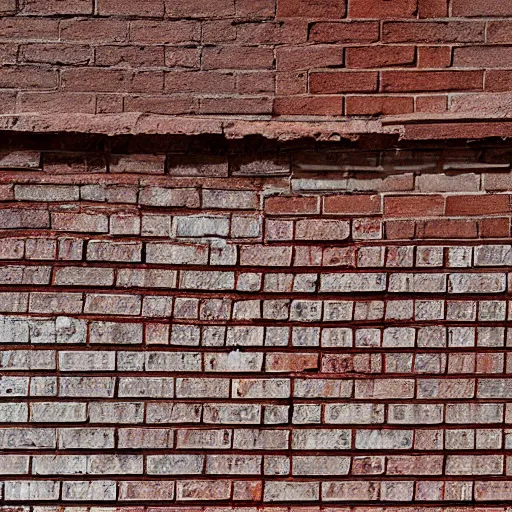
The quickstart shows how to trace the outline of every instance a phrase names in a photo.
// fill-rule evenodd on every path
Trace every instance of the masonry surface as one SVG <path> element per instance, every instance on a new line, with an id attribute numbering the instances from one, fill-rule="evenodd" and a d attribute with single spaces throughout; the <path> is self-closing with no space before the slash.
<path id="1" fill-rule="evenodd" d="M 512 494 L 512 93 L 512 0 L 0 0 L 0 512 L 511 512 Z"/>
<path id="2" fill-rule="evenodd" d="M 288 116 L 332 116 L 417 114 L 504 115 L 510 111 L 512 80 L 512 2 L 508 0 L 271 0 L 67 0 L 0 0 L 0 111 L 4 113 L 88 113 L 149 112 L 161 114 Z"/>
<path id="3" fill-rule="evenodd" d="M 512 445 L 510 301 L 511 147 L 503 142 L 485 145 L 433 145 L 413 149 L 361 148 L 354 144 L 271 143 L 262 139 L 229 143 L 220 137 L 121 137 L 4 135 L 7 146 L 0 154 L 0 307 L 1 375 L 0 382 L 0 490 L 7 511 L 59 512 L 58 503 L 85 507 L 116 504 L 118 511 L 233 508 L 322 506 L 342 511 L 376 505 L 388 510 L 415 502 L 413 510 L 466 510 L 512 499 Z"/>

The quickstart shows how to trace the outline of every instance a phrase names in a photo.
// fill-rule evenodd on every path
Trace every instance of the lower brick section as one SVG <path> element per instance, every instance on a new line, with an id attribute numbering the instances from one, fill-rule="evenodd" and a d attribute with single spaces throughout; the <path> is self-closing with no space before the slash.
<path id="1" fill-rule="evenodd" d="M 477 512 L 505 512 L 512 499 L 512 355 L 511 246 L 512 149 L 507 146 L 405 148 L 401 151 L 319 144 L 228 143 L 220 139 L 19 137 L 0 150 L 0 494 L 5 512 L 250 512 L 262 507 L 269 512 L 337 511 L 342 512 Z"/>

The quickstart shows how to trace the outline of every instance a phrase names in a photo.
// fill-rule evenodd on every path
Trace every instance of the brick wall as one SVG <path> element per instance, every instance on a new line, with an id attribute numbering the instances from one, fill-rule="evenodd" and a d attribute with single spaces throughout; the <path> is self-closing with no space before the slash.
<path id="1" fill-rule="evenodd" d="M 4 135 L 0 161 L 0 489 L 4 512 L 87 512 L 253 511 L 262 505 L 271 512 L 332 510 L 337 511 L 505 511 L 512 498 L 512 430 L 509 290 L 512 253 L 510 242 L 512 147 L 504 143 L 407 145 L 398 150 L 376 139 L 356 143 L 322 144 L 307 140 L 276 144 L 259 138 L 228 142 L 220 137 L 105 137 L 68 135 Z M 77 9 L 84 2 L 67 3 Z"/>
<path id="2" fill-rule="evenodd" d="M 504 0 L 145 0 L 0 0 L 0 113 L 94 113 L 143 112 L 178 115 L 339 116 L 390 114 L 436 114 L 510 116 L 512 80 L 512 1 Z"/>

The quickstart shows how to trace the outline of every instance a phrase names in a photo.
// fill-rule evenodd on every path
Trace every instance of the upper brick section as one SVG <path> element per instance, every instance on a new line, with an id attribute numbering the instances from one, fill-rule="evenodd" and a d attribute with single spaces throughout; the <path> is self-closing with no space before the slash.
<path id="1" fill-rule="evenodd" d="M 114 114 L 133 112 L 167 115 L 218 117 L 243 116 L 249 119 L 281 119 L 292 116 L 338 119 L 347 116 L 411 115 L 422 118 L 437 115 L 444 119 L 452 116 L 493 118 L 509 117 L 512 93 L 512 2 L 508 0 L 337 0 L 145 0 L 139 3 L 127 0 L 0 0 L 0 114 Z"/>

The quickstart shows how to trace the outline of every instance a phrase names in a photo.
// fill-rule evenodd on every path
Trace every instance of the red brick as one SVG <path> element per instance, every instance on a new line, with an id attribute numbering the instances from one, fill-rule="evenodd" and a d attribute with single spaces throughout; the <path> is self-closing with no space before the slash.
<path id="1" fill-rule="evenodd" d="M 346 67 L 351 68 L 374 68 L 398 66 L 405 66 L 413 64 L 415 59 L 415 46 L 403 46 L 383 45 L 381 46 L 352 47 L 346 48 Z"/>
<path id="2" fill-rule="evenodd" d="M 120 484 L 119 499 L 123 501 L 144 501 L 148 500 L 169 501 L 174 498 L 174 482 L 162 481 L 127 481 Z M 131 508 L 125 512 L 134 512 Z"/>
<path id="3" fill-rule="evenodd" d="M 322 265 L 327 266 L 338 266 L 355 267 L 355 252 L 354 248 L 336 247 L 327 247 L 324 249 L 323 256 Z"/>
<path id="4" fill-rule="evenodd" d="M 12 17 L 5 17 L 0 19 L 0 40 L 23 40 L 32 39 L 50 41 L 59 41 L 59 21 L 56 19 Z"/>
<path id="5" fill-rule="evenodd" d="M 493 116 L 498 112 L 506 112 L 509 108 L 512 97 L 508 94 L 501 94 L 483 93 L 481 94 L 462 94 L 454 96 L 450 102 L 450 112 L 461 113 L 471 113 L 473 114 L 477 112 L 483 116 Z"/>
<path id="6" fill-rule="evenodd" d="M 114 94 L 96 94 L 96 113 L 117 113 L 123 111 L 123 96 Z"/>
<path id="7" fill-rule="evenodd" d="M 224 46 L 208 47 L 203 49 L 201 62 L 203 70 L 218 69 L 269 69 L 273 68 L 274 58 L 274 53 L 272 48 L 255 46 Z"/>
<path id="8" fill-rule="evenodd" d="M 464 47 L 454 48 L 454 66 L 461 68 L 467 67 L 470 68 L 506 68 L 512 66 L 512 53 L 509 46 L 474 46 L 472 47 Z"/>
<path id="9" fill-rule="evenodd" d="M 381 212 L 381 197 L 378 195 L 340 195 L 336 196 L 329 196 L 324 198 L 324 212 L 328 214 L 338 214 L 353 215 L 358 214 L 362 215 L 371 214 L 377 214 Z"/>
<path id="10" fill-rule="evenodd" d="M 385 458 L 377 456 L 371 456 L 365 457 L 362 456 L 358 457 L 354 457 L 352 461 L 352 466 L 351 473 L 354 475 L 365 475 L 384 474 L 384 468 Z"/>
<path id="11" fill-rule="evenodd" d="M 512 43 L 512 20 L 497 20 L 495 21 L 489 21 L 487 27 L 487 43 Z"/>
<path id="12" fill-rule="evenodd" d="M 482 2 L 478 0 L 452 0 L 452 16 L 458 16 L 462 17 L 467 16 L 489 16 L 493 17 L 508 16 L 512 16 L 512 0 L 489 0 L 485 2 Z"/>
<path id="13" fill-rule="evenodd" d="M 273 102 L 272 98 L 266 97 L 257 97 L 253 98 L 241 97 L 232 97 L 228 98 L 202 98 L 200 101 L 200 112 L 207 114 L 241 114 L 245 115 L 254 114 L 271 114 L 273 109 Z"/>
<path id="14" fill-rule="evenodd" d="M 485 26 L 483 22 L 457 21 L 432 21 L 418 23 L 408 22 L 383 22 L 382 41 L 385 43 L 416 43 L 439 44 L 452 43 L 475 42 L 484 42 L 485 38 Z"/>
<path id="15" fill-rule="evenodd" d="M 20 11 L 22 14 L 33 15 L 53 15 L 51 14 L 64 15 L 93 14 L 93 6 L 90 0 L 23 0 Z"/>
<path id="16" fill-rule="evenodd" d="M 201 25 L 201 41 L 204 43 L 232 42 L 236 40 L 236 30 L 237 26 L 234 20 L 230 19 L 224 20 L 211 20 L 203 21 Z"/>
<path id="17" fill-rule="evenodd" d="M 235 481 L 233 484 L 233 499 L 243 501 L 260 501 L 262 497 L 263 486 L 263 482 L 257 481 Z"/>
<path id="18" fill-rule="evenodd" d="M 236 12 L 237 16 L 246 17 L 273 17 L 275 13 L 275 0 L 235 0 Z"/>
<path id="19" fill-rule="evenodd" d="M 63 90 L 79 92 L 155 92 L 163 90 L 163 72 L 157 71 L 135 71 L 95 68 L 78 68 L 76 69 L 66 69 L 62 71 L 61 77 Z"/>
<path id="20" fill-rule="evenodd" d="M 452 49 L 448 46 L 420 46 L 418 49 L 418 67 L 423 68 L 445 68 L 451 66 L 451 55 Z"/>
<path id="21" fill-rule="evenodd" d="M 445 95 L 437 95 L 435 96 L 420 96 L 416 97 L 416 112 L 439 113 L 446 112 L 448 104 L 448 97 Z"/>
<path id="22" fill-rule="evenodd" d="M 0 92 L 0 114 L 10 114 L 16 112 L 16 92 Z"/>
<path id="23" fill-rule="evenodd" d="M 264 209 L 267 214 L 281 215 L 310 214 L 314 214 L 319 213 L 319 200 L 317 197 L 309 196 L 302 197 L 298 196 L 276 196 L 272 197 L 268 197 L 265 201 Z"/>
<path id="24" fill-rule="evenodd" d="M 343 18 L 346 12 L 346 0 L 277 0 L 277 16 L 287 18 L 299 17 L 312 18 Z"/>
<path id="25" fill-rule="evenodd" d="M 14 43 L 0 43 L 0 65 L 11 64 L 16 64 L 17 60 L 18 50 L 18 45 Z"/>
<path id="26" fill-rule="evenodd" d="M 379 40 L 379 24 L 376 22 L 318 22 L 312 24 L 309 35 L 309 39 L 314 42 L 333 43 L 358 43 L 362 44 L 375 42 Z"/>
<path id="27" fill-rule="evenodd" d="M 504 238 L 510 236 L 510 218 L 489 218 L 487 219 L 481 219 L 479 222 L 479 232 L 481 237 L 486 238 Z"/>
<path id="28" fill-rule="evenodd" d="M 56 89 L 58 84 L 58 76 L 57 71 L 53 69 L 41 68 L 30 66 L 24 66 L 22 67 L 4 67 L 0 68 L 0 88 L 13 89 L 24 89 L 28 88 L 35 89 Z"/>
<path id="29" fill-rule="evenodd" d="M 416 234 L 417 238 L 430 239 L 458 239 L 475 238 L 478 236 L 477 225 L 477 221 L 454 219 L 435 219 L 437 220 L 425 221 L 417 226 Z"/>
<path id="30" fill-rule="evenodd" d="M 167 17 L 176 18 L 213 18 L 226 16 L 230 16 L 235 14 L 234 0 L 213 0 L 206 2 L 203 0 L 181 0 L 177 2 L 174 0 L 165 0 L 165 12 Z"/>
<path id="31" fill-rule="evenodd" d="M 51 114 L 60 113 L 86 113 L 91 114 L 95 113 L 96 101 L 95 95 L 91 94 L 52 92 L 48 93 L 28 92 L 20 92 L 18 96 L 19 108 L 19 112 L 34 112 Z"/>
<path id="32" fill-rule="evenodd" d="M 173 176 L 225 177 L 228 175 L 228 162 L 226 158 L 222 156 L 180 155 L 169 155 L 167 161 L 168 173 Z"/>
<path id="33" fill-rule="evenodd" d="M 478 358 L 476 362 L 476 373 L 502 373 L 504 370 L 504 362 L 502 354 L 486 353 L 479 353 Z"/>
<path id="34" fill-rule="evenodd" d="M 192 96 L 180 95 L 141 96 L 139 95 L 130 95 L 124 97 L 124 112 L 142 112 L 160 114 L 192 114 L 199 111 L 199 99 Z"/>
<path id="35" fill-rule="evenodd" d="M 91 47 L 85 45 L 71 44 L 32 43 L 20 46 L 19 53 L 19 61 L 27 63 L 40 63 L 72 65 L 87 65 L 92 62 L 93 56 L 93 51 Z"/>
<path id="36" fill-rule="evenodd" d="M 79 18 L 77 19 L 62 19 L 60 27 L 60 37 L 61 41 L 77 41 L 89 43 L 94 42 L 105 42 L 110 43 L 127 41 L 128 35 L 128 22 L 123 20 L 116 20 L 105 18 L 99 18 L 95 19 L 89 18 Z"/>
<path id="37" fill-rule="evenodd" d="M 15 13 L 16 9 L 16 0 L 0 0 L 0 14 L 11 14 Z"/>
<path id="38" fill-rule="evenodd" d="M 418 12 L 420 18 L 445 18 L 448 14 L 448 0 L 418 0 Z"/>
<path id="39" fill-rule="evenodd" d="M 45 152 L 43 155 L 43 165 L 44 171 L 50 174 L 79 174 L 87 172 L 106 172 L 106 162 L 102 156 L 88 155 L 81 153 L 61 153 Z"/>
<path id="40" fill-rule="evenodd" d="M 110 162 L 110 173 L 127 173 L 150 174 L 163 174 L 165 170 L 165 156 L 156 154 L 133 154 L 129 155 L 111 155 Z"/>
<path id="41" fill-rule="evenodd" d="M 99 66 L 130 67 L 136 68 L 141 67 L 159 67 L 163 66 L 165 61 L 163 46 L 122 46 L 106 45 L 95 48 L 95 64 Z"/>
<path id="42" fill-rule="evenodd" d="M 305 70 L 312 68 L 319 68 L 333 66 L 339 66 L 343 64 L 343 49 L 336 45 L 314 45 L 312 46 L 285 46 L 276 48 L 277 70 L 282 71 Z"/>
<path id="43" fill-rule="evenodd" d="M 381 369 L 381 363 L 379 355 L 376 356 L 371 354 L 326 354 L 322 356 L 321 365 L 321 371 L 324 373 L 378 373 Z"/>
<path id="44" fill-rule="evenodd" d="M 473 90 L 478 91 L 483 89 L 483 71 L 383 71 L 381 74 L 381 90 L 385 92 L 424 91 L 442 91 Z"/>
<path id="45" fill-rule="evenodd" d="M 0 152 L 0 167 L 7 169 L 41 169 L 41 153 L 38 151 L 15 151 L 10 151 Z"/>
<path id="46" fill-rule="evenodd" d="M 385 238 L 390 239 L 410 239 L 414 238 L 415 230 L 415 223 L 412 221 L 389 221 L 385 223 Z"/>
<path id="47" fill-rule="evenodd" d="M 318 369 L 318 354 L 283 353 L 268 353 L 266 359 L 266 365 L 265 370 L 269 372 L 297 372 L 312 369 Z"/>
<path id="48" fill-rule="evenodd" d="M 253 22 L 241 23 L 237 25 L 237 39 L 240 43 L 261 44 L 300 44 L 306 42 L 308 33 L 308 21 L 300 19 L 282 19 L 284 20 L 261 22 Z"/>
<path id="49" fill-rule="evenodd" d="M 234 73 L 213 71 L 183 72 L 173 72 L 165 73 L 165 89 L 167 92 L 182 93 L 192 92 L 197 93 L 218 94 L 216 93 L 229 93 L 235 91 L 235 78 Z M 152 92 L 156 92 L 154 89 Z"/>
<path id="50" fill-rule="evenodd" d="M 168 20 L 164 21 L 151 21 L 147 20 L 143 21 L 139 21 L 135 20 L 130 23 L 130 41 L 137 43 L 174 44 L 196 42 L 200 40 L 201 31 L 199 22 L 195 21 L 172 21 Z"/>
<path id="51" fill-rule="evenodd" d="M 404 96 L 347 96 L 345 100 L 345 114 L 348 115 L 391 115 L 411 113 L 414 111 L 414 99 L 412 96 L 408 97 Z"/>
<path id="52" fill-rule="evenodd" d="M 7 184 L 5 185 L 0 185 L 0 200 L 3 201 L 14 200 L 14 188 L 12 184 Z"/>
<path id="53" fill-rule="evenodd" d="M 281 72 L 276 74 L 276 92 L 279 96 L 284 95 L 282 96 L 290 95 L 290 96 L 303 94 L 307 93 L 307 83 L 308 75 L 307 70 L 303 72 L 289 72 L 285 73 Z"/>
<path id="54" fill-rule="evenodd" d="M 121 16 L 154 17 L 163 17 L 164 13 L 164 0 L 145 0 L 141 2 L 134 2 L 131 0 L 98 0 L 98 13 L 102 16 L 108 16 L 117 15 Z"/>
<path id="55" fill-rule="evenodd" d="M 312 72 L 310 75 L 310 93 L 333 94 L 348 92 L 372 92 L 377 90 L 378 82 L 378 72 L 344 72 L 334 71 L 332 72 Z"/>
<path id="56" fill-rule="evenodd" d="M 495 92 L 510 92 L 512 89 L 512 71 L 508 70 L 499 71 L 497 70 L 486 70 L 485 85 L 485 90 Z"/>
<path id="57" fill-rule="evenodd" d="M 200 68 L 201 54 L 200 48 L 194 47 L 167 47 L 165 50 L 165 66 L 173 68 L 179 68 L 198 69 Z"/>
<path id="58" fill-rule="evenodd" d="M 445 202 L 444 197 L 437 195 L 419 196 L 388 196 L 384 198 L 384 214 L 388 217 L 425 217 L 443 215 Z"/>
<path id="59" fill-rule="evenodd" d="M 316 115 L 329 116 L 340 116 L 343 112 L 343 97 L 323 96 L 325 97 L 297 96 L 288 96 L 275 98 L 273 110 L 274 114 L 279 116 L 294 115 L 312 116 Z"/>
<path id="60" fill-rule="evenodd" d="M 238 72 L 236 75 L 236 89 L 239 94 L 256 94 L 275 93 L 276 80 L 275 79 L 275 71 L 257 71 L 253 72 Z"/>
<path id="61" fill-rule="evenodd" d="M 376 19 L 397 18 L 409 18 L 416 17 L 417 4 L 417 0 L 396 0 L 392 2 L 388 0 L 349 0 L 349 5 L 348 18 L 372 18 Z"/>
<path id="62" fill-rule="evenodd" d="M 446 204 L 446 214 L 456 216 L 469 215 L 467 216 L 496 214 L 505 213 L 510 213 L 512 210 L 511 196 L 507 194 L 489 194 L 485 195 L 457 196 L 447 197 Z"/>

